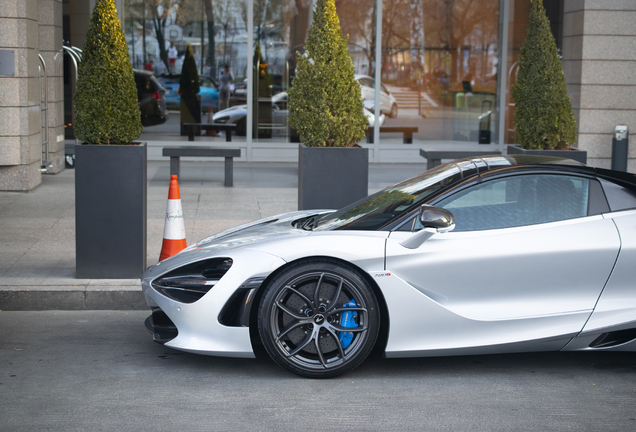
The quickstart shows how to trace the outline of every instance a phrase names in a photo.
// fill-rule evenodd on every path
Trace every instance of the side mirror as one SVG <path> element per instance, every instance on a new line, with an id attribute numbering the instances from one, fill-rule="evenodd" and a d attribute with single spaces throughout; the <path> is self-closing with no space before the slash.
<path id="1" fill-rule="evenodd" d="M 422 205 L 418 215 L 418 221 L 423 228 L 422 229 L 400 243 L 404 247 L 411 249 L 416 249 L 435 234 L 448 232 L 454 229 L 455 225 L 454 215 L 446 209 L 426 205 Z"/>

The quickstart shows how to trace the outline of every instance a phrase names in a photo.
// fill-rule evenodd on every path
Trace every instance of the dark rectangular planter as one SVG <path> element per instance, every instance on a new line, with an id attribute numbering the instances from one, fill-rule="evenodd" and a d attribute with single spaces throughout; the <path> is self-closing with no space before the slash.
<path id="1" fill-rule="evenodd" d="M 76 165 L 75 171 L 76 243 L 76 277 L 83 279 L 128 279 L 139 278 L 146 268 L 147 214 L 147 146 L 142 143 L 138 145 L 77 145 L 75 149 Z"/>
<path id="2" fill-rule="evenodd" d="M 586 164 L 587 162 L 587 152 L 585 151 L 575 149 L 565 150 L 527 150 L 520 147 L 516 145 L 507 145 L 507 154 L 517 154 L 541 156 L 547 156 L 563 158 L 567 158 Z"/>
<path id="3" fill-rule="evenodd" d="M 369 154 L 367 148 L 307 147 L 303 144 L 299 144 L 298 187 L 298 210 L 315 209 L 339 209 L 368 195 Z"/>

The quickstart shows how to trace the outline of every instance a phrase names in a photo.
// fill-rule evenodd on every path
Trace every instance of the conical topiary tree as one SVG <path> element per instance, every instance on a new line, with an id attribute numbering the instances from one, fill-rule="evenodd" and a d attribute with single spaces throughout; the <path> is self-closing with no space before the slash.
<path id="1" fill-rule="evenodd" d="M 518 143 L 525 149 L 569 149 L 576 140 L 576 124 L 566 86 L 561 64 L 557 52 L 556 44 L 541 0 L 532 0 L 527 36 L 521 47 L 519 58 L 519 69 L 516 83 L 512 88 L 512 96 L 515 102 L 515 111 L 514 120 Z"/>
<path id="2" fill-rule="evenodd" d="M 353 146 L 365 136 L 367 121 L 364 115 L 360 88 L 354 78 L 354 66 L 348 50 L 348 36 L 343 40 L 334 0 L 317 0 L 306 44 L 306 50 L 304 54 L 297 53 L 298 61 L 295 78 L 289 91 L 289 124 L 297 130 L 301 141 L 310 146 L 342 147 Z"/>
<path id="3" fill-rule="evenodd" d="M 94 7 L 79 67 L 76 93 L 74 98 L 75 120 L 74 131 L 77 138 L 89 144 L 130 144 L 141 135 L 142 129 L 136 86 L 125 39 L 113 0 L 100 0 Z"/>
<path id="4" fill-rule="evenodd" d="M 188 44 L 181 72 L 180 81 L 179 80 L 180 86 L 179 90 L 182 95 L 195 95 L 199 93 L 200 89 L 199 77 L 195 59 L 191 44 Z"/>

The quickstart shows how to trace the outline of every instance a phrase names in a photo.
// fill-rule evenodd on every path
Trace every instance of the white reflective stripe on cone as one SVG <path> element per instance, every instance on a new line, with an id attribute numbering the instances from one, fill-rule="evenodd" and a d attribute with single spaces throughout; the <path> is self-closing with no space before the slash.
<path id="1" fill-rule="evenodd" d="M 182 208 L 180 199 L 174 200 L 169 199 L 167 206 L 164 233 L 164 239 L 178 240 L 186 238 Z"/>

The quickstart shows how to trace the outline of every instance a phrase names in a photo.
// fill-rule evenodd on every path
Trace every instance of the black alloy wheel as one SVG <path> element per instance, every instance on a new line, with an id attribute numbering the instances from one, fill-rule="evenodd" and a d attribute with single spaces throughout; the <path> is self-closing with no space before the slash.
<path id="1" fill-rule="evenodd" d="M 268 353 L 277 364 L 294 373 L 308 378 L 331 378 L 354 369 L 368 356 L 376 341 L 379 328 L 379 311 L 377 301 L 370 286 L 354 269 L 342 264 L 325 261 L 299 263 L 288 268 L 269 285 L 260 305 L 258 320 L 260 337 Z"/>

